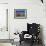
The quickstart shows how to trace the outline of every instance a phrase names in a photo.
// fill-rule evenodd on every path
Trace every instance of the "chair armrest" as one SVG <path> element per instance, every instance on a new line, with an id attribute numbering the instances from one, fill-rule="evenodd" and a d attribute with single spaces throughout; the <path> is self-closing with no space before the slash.
<path id="1" fill-rule="evenodd" d="M 24 39 L 24 35 L 27 34 L 27 31 L 22 31 L 20 35 L 19 33 L 20 41 L 23 41 Z"/>
<path id="2" fill-rule="evenodd" d="M 19 33 L 20 41 L 23 41 L 24 37 L 24 35 L 20 34 Z"/>
<path id="3" fill-rule="evenodd" d="M 24 35 L 28 33 L 27 31 L 22 31 L 23 36 Z"/>

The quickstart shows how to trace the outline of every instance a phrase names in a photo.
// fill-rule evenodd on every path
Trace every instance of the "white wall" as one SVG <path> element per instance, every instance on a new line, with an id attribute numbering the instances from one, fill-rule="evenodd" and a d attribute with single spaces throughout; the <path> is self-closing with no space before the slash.
<path id="1" fill-rule="evenodd" d="M 0 3 L 8 3 L 8 0 L 0 0 Z"/>

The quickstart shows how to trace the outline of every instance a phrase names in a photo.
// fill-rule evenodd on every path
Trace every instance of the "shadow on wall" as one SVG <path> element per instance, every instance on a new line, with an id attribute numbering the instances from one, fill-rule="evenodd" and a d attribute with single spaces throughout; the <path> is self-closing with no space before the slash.
<path id="1" fill-rule="evenodd" d="M 42 45 L 45 46 L 44 43 L 43 31 L 43 27 L 44 26 L 40 25 L 40 38 L 42 41 Z"/>

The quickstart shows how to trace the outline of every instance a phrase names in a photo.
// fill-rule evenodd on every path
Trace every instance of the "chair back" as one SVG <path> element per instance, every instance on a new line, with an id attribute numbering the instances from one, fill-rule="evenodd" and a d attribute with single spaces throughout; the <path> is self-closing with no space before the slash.
<path id="1" fill-rule="evenodd" d="M 30 35 L 34 34 L 35 35 L 39 34 L 40 30 L 40 24 L 33 23 L 31 24 L 27 23 L 27 28 L 28 32 Z"/>

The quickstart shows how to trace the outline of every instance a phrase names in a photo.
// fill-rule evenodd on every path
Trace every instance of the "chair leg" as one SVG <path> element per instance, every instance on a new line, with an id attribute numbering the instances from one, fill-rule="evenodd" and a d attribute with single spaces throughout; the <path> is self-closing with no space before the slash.
<path id="1" fill-rule="evenodd" d="M 21 42 L 20 40 L 20 44 L 21 46 Z"/>
<path id="2" fill-rule="evenodd" d="M 34 43 L 33 40 L 30 46 L 33 46 Z"/>
<path id="3" fill-rule="evenodd" d="M 29 46 L 33 46 L 34 42 L 32 38 L 31 43 L 31 45 Z"/>

